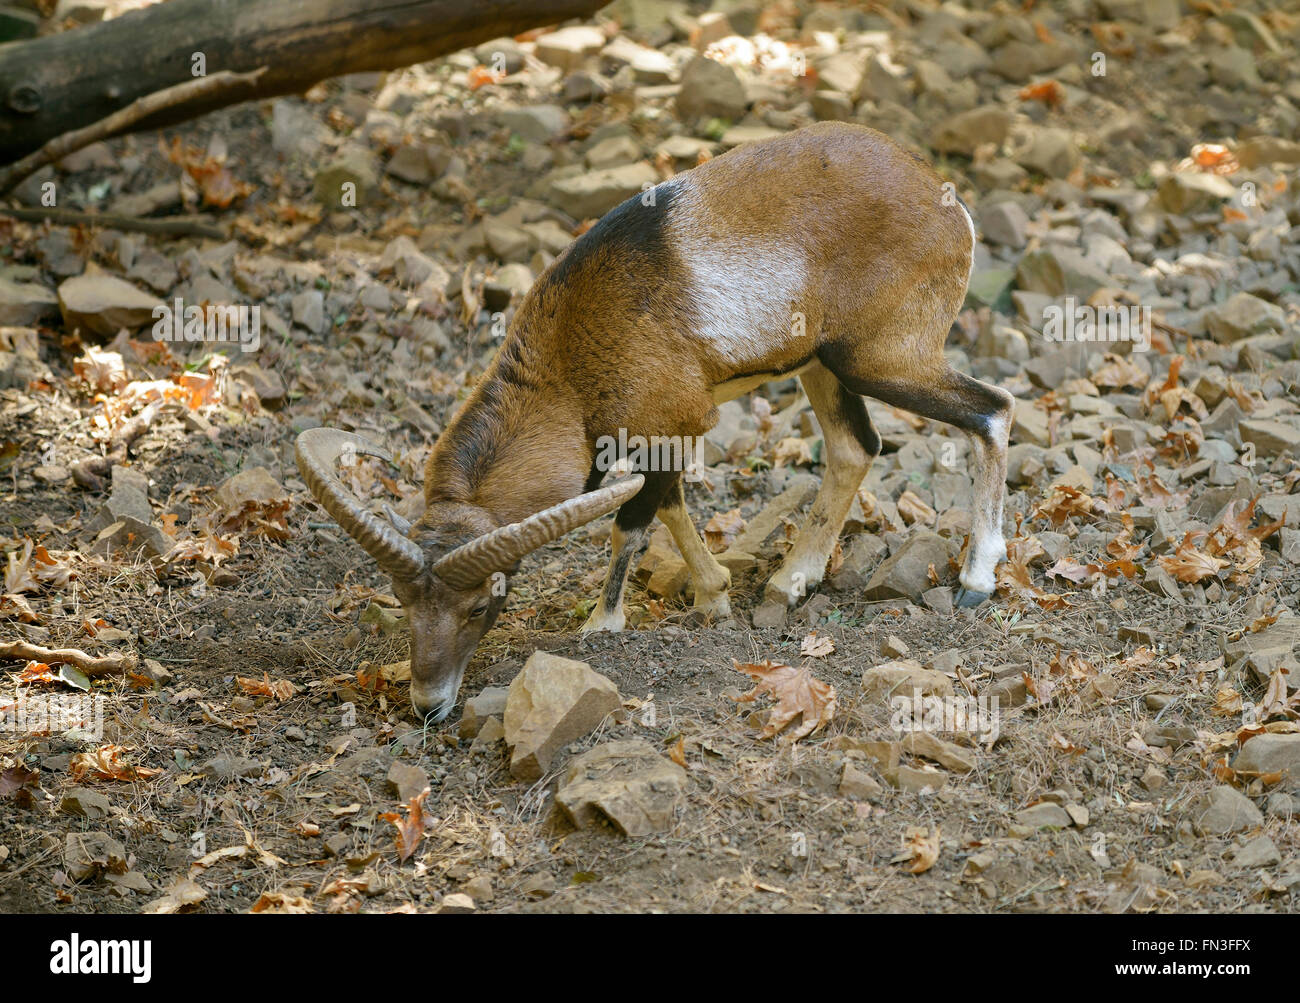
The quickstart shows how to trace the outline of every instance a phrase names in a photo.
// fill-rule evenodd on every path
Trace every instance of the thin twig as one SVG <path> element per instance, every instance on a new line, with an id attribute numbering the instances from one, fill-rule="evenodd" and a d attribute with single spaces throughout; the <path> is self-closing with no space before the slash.
<path id="1" fill-rule="evenodd" d="M 223 240 L 228 236 L 224 230 L 200 216 L 180 216 L 155 219 L 54 208 L 10 208 L 0 207 L 0 216 L 9 216 L 27 222 L 39 222 L 47 220 L 59 225 L 82 225 L 106 227 L 128 232 L 176 236 L 192 236 Z"/>
<path id="2" fill-rule="evenodd" d="M 262 67 L 249 73 L 221 72 L 187 81 L 141 97 L 127 106 L 89 125 L 53 138 L 38 150 L 0 171 L 0 194 L 5 193 L 35 171 L 97 141 L 108 137 L 162 110 L 217 92 L 255 83 L 268 67 Z"/>
<path id="3" fill-rule="evenodd" d="M 134 654 L 114 654 L 102 656 L 93 656 L 81 650 L 72 648 L 55 649 L 47 648 L 19 640 L 10 642 L 0 642 L 0 660 L 9 659 L 17 660 L 26 659 L 52 664 L 68 663 L 75 666 L 88 676 L 135 671 L 139 661 Z"/>

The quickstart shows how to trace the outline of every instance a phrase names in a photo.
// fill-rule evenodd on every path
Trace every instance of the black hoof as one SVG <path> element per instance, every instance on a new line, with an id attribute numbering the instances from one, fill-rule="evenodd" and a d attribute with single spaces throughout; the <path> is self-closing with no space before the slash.
<path id="1" fill-rule="evenodd" d="M 968 590 L 964 586 L 959 588 L 954 598 L 954 607 L 959 608 L 972 608 L 977 607 L 992 597 L 991 593 Z"/>

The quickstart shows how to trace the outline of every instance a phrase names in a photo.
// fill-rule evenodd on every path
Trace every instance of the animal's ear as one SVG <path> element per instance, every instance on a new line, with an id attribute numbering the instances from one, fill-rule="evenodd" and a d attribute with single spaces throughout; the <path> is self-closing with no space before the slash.
<path id="1" fill-rule="evenodd" d="M 516 567 L 523 556 L 576 528 L 620 507 L 638 493 L 644 485 L 644 476 L 636 474 L 625 479 L 560 503 L 519 522 L 504 526 L 464 544 L 447 554 L 432 567 L 433 573 L 458 588 L 475 588 L 493 573 Z"/>

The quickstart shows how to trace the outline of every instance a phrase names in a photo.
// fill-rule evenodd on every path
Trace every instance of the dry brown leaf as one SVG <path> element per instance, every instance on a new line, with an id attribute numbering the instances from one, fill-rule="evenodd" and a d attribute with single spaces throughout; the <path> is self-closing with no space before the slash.
<path id="1" fill-rule="evenodd" d="M 937 518 L 937 512 L 909 489 L 903 492 L 896 504 L 900 517 L 909 525 L 919 524 L 927 526 L 932 526 Z"/>
<path id="2" fill-rule="evenodd" d="M 282 702 L 294 694 L 297 688 L 293 683 L 286 680 L 270 680 L 269 675 L 264 672 L 263 680 L 258 680 L 254 678 L 236 676 L 237 684 L 245 693 L 272 697 L 276 702 Z"/>
<path id="3" fill-rule="evenodd" d="M 95 346 L 87 346 L 85 354 L 74 361 L 72 365 L 74 374 L 94 393 L 114 393 L 124 388 L 129 381 L 122 355 L 117 352 L 107 351 Z"/>
<path id="4" fill-rule="evenodd" d="M 727 512 L 714 514 L 705 525 L 703 535 L 709 550 L 714 553 L 720 553 L 726 550 L 745 526 L 745 521 L 738 508 Z"/>
<path id="5" fill-rule="evenodd" d="M 400 862 L 410 858 L 424 835 L 425 821 L 423 810 L 423 803 L 430 793 L 430 788 L 426 787 L 423 791 L 412 798 L 404 807 L 406 811 L 405 817 L 396 813 L 382 813 L 379 817 L 393 824 L 396 830 L 395 842 Z"/>
<path id="6" fill-rule="evenodd" d="M 1030 515 L 1030 519 L 1047 518 L 1053 527 L 1059 527 L 1072 517 L 1088 518 L 1092 515 L 1094 508 L 1094 500 L 1084 492 L 1068 485 L 1057 484 L 1053 487 L 1050 494 L 1040 501 Z"/>
<path id="7" fill-rule="evenodd" d="M 97 779 L 133 782 L 147 779 L 165 772 L 161 769 L 138 767 L 123 762 L 122 757 L 127 750 L 123 746 L 109 744 L 102 746 L 92 751 L 75 755 L 69 765 L 69 772 L 74 780 L 81 780 L 88 776 L 92 776 Z"/>
<path id="8" fill-rule="evenodd" d="M 802 640 L 800 652 L 803 656 L 816 658 L 825 657 L 834 652 L 835 648 L 833 640 L 825 635 L 820 635 L 814 630 Z"/>
<path id="9" fill-rule="evenodd" d="M 250 913 L 285 914 L 309 914 L 315 912 L 315 907 L 309 900 L 300 896 L 293 896 L 278 892 L 264 892 L 250 909 Z"/>
<path id="10" fill-rule="evenodd" d="M 1157 560 L 1165 570 L 1180 582 L 1195 583 L 1204 579 L 1217 576 L 1221 569 L 1228 566 L 1228 561 L 1196 549 L 1192 541 L 1193 534 L 1188 532 L 1172 556 L 1159 556 Z"/>
<path id="11" fill-rule="evenodd" d="M 940 850 L 940 829 L 937 825 L 932 831 L 920 826 L 907 826 L 902 837 L 902 852 L 894 858 L 894 862 L 910 862 L 907 870 L 913 874 L 921 874 L 932 868 L 937 861 Z"/>
<path id="12" fill-rule="evenodd" d="M 737 671 L 749 674 L 756 684 L 751 690 L 735 699 L 739 702 L 753 702 L 761 695 L 771 695 L 777 702 L 772 709 L 766 726 L 760 734 L 761 738 L 773 738 L 801 715 L 801 722 L 789 736 L 792 743 L 819 730 L 832 720 L 836 706 L 835 690 L 832 686 L 814 678 L 807 667 L 797 668 L 768 660 L 761 664 L 733 661 L 733 666 Z"/>
<path id="13" fill-rule="evenodd" d="M 773 460 L 773 466 L 778 467 L 788 464 L 796 466 L 803 465 L 811 465 L 813 461 L 811 450 L 808 444 L 804 439 L 795 437 L 788 437 L 780 440 L 776 445 Z"/>

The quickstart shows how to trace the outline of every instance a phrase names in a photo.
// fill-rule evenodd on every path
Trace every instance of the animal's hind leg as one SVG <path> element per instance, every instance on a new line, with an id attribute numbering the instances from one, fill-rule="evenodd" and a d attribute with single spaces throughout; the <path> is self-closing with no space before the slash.
<path id="1" fill-rule="evenodd" d="M 918 366 L 912 359 L 912 374 L 906 381 L 881 379 L 861 374 L 832 351 L 833 362 L 826 362 L 852 390 L 926 417 L 953 425 L 969 434 L 973 447 L 974 481 L 971 543 L 959 579 L 962 586 L 955 600 L 958 606 L 974 606 L 989 598 L 995 590 L 995 567 L 1007 557 L 1002 528 L 1008 442 L 1014 399 L 1009 393 L 951 369 L 941 359 L 933 366 Z M 878 372 L 907 372 L 907 366 L 872 366 Z"/>
<path id="2" fill-rule="evenodd" d="M 822 428 L 826 471 L 817 496 L 793 547 L 777 573 L 766 586 L 766 598 L 793 605 L 823 578 L 826 565 L 855 496 L 881 446 L 880 439 L 870 423 L 863 399 L 843 385 L 836 375 L 819 363 L 800 374 L 800 379 Z"/>
<path id="3" fill-rule="evenodd" d="M 718 562 L 710 552 L 696 529 L 686 508 L 682 483 L 679 478 L 676 487 L 670 491 L 656 515 L 669 529 L 690 573 L 695 593 L 693 607 L 709 616 L 724 617 L 730 614 L 728 591 L 731 579 L 729 571 Z"/>

